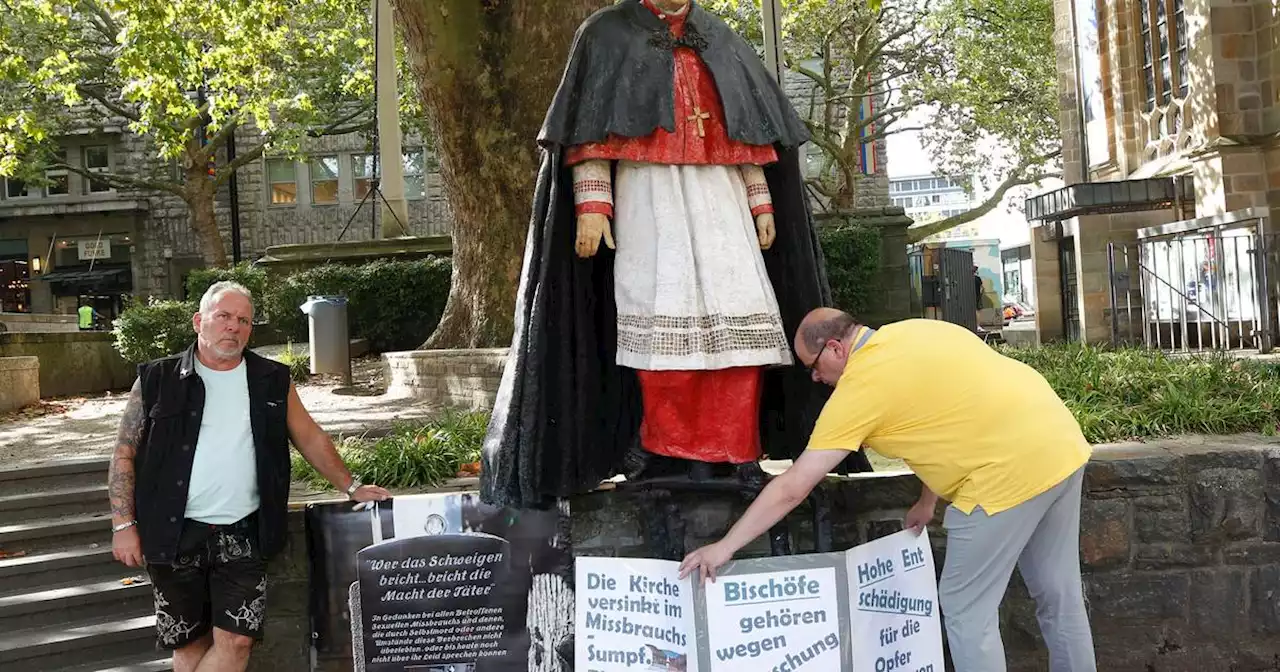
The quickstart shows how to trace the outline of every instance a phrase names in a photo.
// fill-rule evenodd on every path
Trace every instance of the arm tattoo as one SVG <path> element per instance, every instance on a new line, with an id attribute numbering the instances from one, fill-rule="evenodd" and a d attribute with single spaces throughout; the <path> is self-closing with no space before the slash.
<path id="1" fill-rule="evenodd" d="M 111 459 L 108 482 L 108 490 L 113 515 L 123 521 L 133 520 L 135 513 L 134 499 L 135 487 L 135 474 L 134 461 L 145 424 L 145 419 L 139 379 L 133 386 L 119 426 L 117 445 Z"/>

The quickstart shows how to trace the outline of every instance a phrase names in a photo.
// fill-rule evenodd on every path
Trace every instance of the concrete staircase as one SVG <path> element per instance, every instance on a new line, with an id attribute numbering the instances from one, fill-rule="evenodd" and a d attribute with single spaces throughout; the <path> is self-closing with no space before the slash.
<path id="1" fill-rule="evenodd" d="M 0 471 L 0 670 L 23 670 L 29 672 L 168 672 L 172 670 L 169 653 L 156 648 L 151 588 L 143 568 L 129 569 L 112 558 L 109 506 L 106 487 L 108 462 L 105 458 L 62 462 L 33 468 Z"/>

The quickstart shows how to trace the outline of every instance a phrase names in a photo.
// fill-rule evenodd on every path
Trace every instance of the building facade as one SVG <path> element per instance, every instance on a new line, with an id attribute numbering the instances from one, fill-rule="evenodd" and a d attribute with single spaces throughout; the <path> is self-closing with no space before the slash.
<path id="1" fill-rule="evenodd" d="M 964 176 L 942 176 L 930 174 L 921 174 L 889 178 L 889 197 L 892 205 L 904 208 L 904 212 L 918 225 L 962 214 L 972 209 L 972 200 L 967 190 L 970 180 Z"/>
<path id="2" fill-rule="evenodd" d="M 0 179 L 0 312 L 72 313 L 84 302 L 94 306 L 105 321 L 119 314 L 126 296 L 182 297 L 185 274 L 204 265 L 187 207 L 177 195 L 160 190 L 119 188 L 67 171 L 50 171 L 48 187 Z M 374 195 L 366 199 L 374 166 L 374 152 L 364 135 L 354 134 L 313 139 L 307 144 L 305 160 L 268 155 L 237 170 L 233 205 L 230 182 L 222 186 L 216 196 L 216 216 L 229 256 L 252 261 L 273 245 L 366 240 L 376 236 L 380 207 Z M 181 178 L 176 163 L 156 160 L 147 139 L 110 124 L 94 133 L 62 138 L 66 162 L 91 172 L 103 171 L 175 182 Z M 409 138 L 402 149 L 410 232 L 415 235 L 448 233 L 450 216 L 434 158 L 422 142 Z M 236 143 L 242 152 L 254 148 L 261 138 L 249 128 L 237 133 Z M 213 170 L 226 162 L 226 148 L 220 148 Z"/>
<path id="3" fill-rule="evenodd" d="M 1272 0 L 1055 0 L 1055 44 L 1058 69 L 1064 188 L 1028 199 L 1026 216 L 1033 222 L 1031 258 L 1034 266 L 1039 339 L 1103 341 L 1113 338 L 1118 312 L 1114 296 L 1150 280 L 1167 286 L 1177 302 L 1193 301 L 1197 280 L 1186 286 L 1183 278 L 1147 277 L 1151 270 L 1133 266 L 1132 276 L 1115 272 L 1117 249 L 1134 250 L 1139 239 L 1162 225 L 1243 212 L 1275 213 L 1280 204 L 1280 10 Z M 1145 303 L 1131 317 L 1150 324 Z M 1216 249 L 1212 234 L 1206 249 Z"/>

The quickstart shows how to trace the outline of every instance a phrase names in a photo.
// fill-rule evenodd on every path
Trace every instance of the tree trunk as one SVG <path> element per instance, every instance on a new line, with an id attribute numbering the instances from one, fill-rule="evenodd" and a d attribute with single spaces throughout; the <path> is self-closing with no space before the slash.
<path id="1" fill-rule="evenodd" d="M 467 348 L 508 346 L 512 335 L 515 301 L 535 183 L 538 156 L 535 139 L 563 71 L 573 36 L 581 21 L 611 0 L 393 0 L 419 91 L 430 118 L 445 191 L 454 215 L 452 228 L 453 256 L 452 286 L 441 321 L 423 348 Z"/>
<path id="2" fill-rule="evenodd" d="M 184 176 L 185 180 L 183 189 L 185 193 L 184 199 L 190 211 L 191 225 L 197 237 L 202 256 L 207 266 L 214 268 L 224 268 L 228 266 L 228 260 L 224 243 L 217 224 L 215 208 L 215 190 L 214 181 L 207 173 L 207 166 L 202 162 L 193 162 L 189 156 L 185 162 Z"/>

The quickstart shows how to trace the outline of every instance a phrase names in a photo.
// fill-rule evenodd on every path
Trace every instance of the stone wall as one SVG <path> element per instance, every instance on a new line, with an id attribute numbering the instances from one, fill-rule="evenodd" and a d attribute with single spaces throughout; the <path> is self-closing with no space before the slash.
<path id="1" fill-rule="evenodd" d="M 289 514 L 289 540 L 284 550 L 268 564 L 267 615 L 264 628 L 264 639 L 252 652 L 248 672 L 306 672 L 310 670 L 311 646 L 311 629 L 309 615 L 309 551 L 307 547 L 304 510 L 301 505 L 292 508 Z"/>
<path id="2" fill-rule="evenodd" d="M 1081 555 L 1099 670 L 1162 672 L 1274 672 L 1280 659 L 1280 439 L 1225 437 L 1098 447 L 1087 470 L 1082 515 Z M 700 494 L 671 500 L 680 523 L 665 527 L 660 504 L 620 490 L 604 490 L 572 500 L 572 538 L 576 556 L 664 557 L 664 534 L 670 530 L 679 554 L 720 538 L 748 505 L 742 497 Z M 254 653 L 250 671 L 303 672 L 309 669 L 308 554 L 302 510 L 297 507 L 290 515 L 290 544 L 269 566 L 267 637 Z M 818 490 L 829 505 L 832 549 L 841 550 L 900 530 L 902 517 L 918 496 L 920 483 L 910 474 L 880 473 L 828 479 Z M 1019 576 L 1009 586 L 1000 617 L 1010 672 L 1048 670 L 1032 602 Z M 788 518 L 789 539 L 797 553 L 815 551 L 812 511 L 804 505 Z M 936 522 L 930 529 L 938 569 L 945 561 L 946 533 Z M 764 537 L 745 548 L 739 557 L 758 557 L 770 554 Z"/>
<path id="3" fill-rule="evenodd" d="M 136 375 L 136 369 L 122 358 L 113 347 L 113 335 L 107 332 L 75 332 L 71 333 L 0 333 L 0 357 L 32 356 L 39 358 L 39 391 L 44 398 L 78 394 L 87 394 L 113 390 L 125 390 L 131 386 Z"/>
<path id="4" fill-rule="evenodd" d="M 40 314 L 34 313 L 0 313 L 0 332 L 79 332 L 77 315 Z"/>
<path id="5" fill-rule="evenodd" d="M 39 374 L 39 360 L 34 357 L 0 357 L 0 413 L 11 411 L 37 402 L 40 397 Z"/>
<path id="6" fill-rule="evenodd" d="M 884 137 L 874 141 L 873 153 L 874 161 L 873 170 L 858 172 L 855 187 L 855 208 L 877 208 L 886 206 L 890 204 L 887 152 L 887 142 Z M 785 71 L 783 79 L 783 86 L 785 94 L 799 113 L 805 114 L 815 96 L 816 84 L 812 79 L 796 71 Z M 811 142 L 805 145 L 806 175 L 812 177 L 821 163 L 822 152 L 816 143 Z M 884 98 L 878 95 L 874 101 L 875 110 L 882 109 Z M 821 63 L 814 62 L 804 64 L 816 71 L 821 71 Z M 815 117 L 823 113 L 823 106 L 814 106 Z M 843 116 L 843 109 L 837 116 L 837 124 Z"/>
<path id="7" fill-rule="evenodd" d="M 389 394 L 406 394 L 431 404 L 472 410 L 492 408 L 502 374 L 507 348 L 474 350 L 421 350 L 386 353 L 382 355 L 387 374 Z"/>
<path id="8" fill-rule="evenodd" d="M 1161 672 L 1183 670 L 1275 671 L 1280 657 L 1280 441 L 1259 438 L 1170 442 L 1143 445 L 1099 447 L 1088 469 L 1082 519 L 1082 560 L 1099 669 Z M 652 503 L 617 490 L 576 498 L 572 505 L 575 554 L 627 557 L 662 557 L 664 526 Z M 914 476 L 878 474 L 828 480 L 819 490 L 829 503 L 833 550 L 842 550 L 901 529 L 901 519 L 920 491 Z M 1033 605 L 1019 576 L 1011 581 L 1000 619 L 1011 672 L 1048 670 Z M 681 523 L 671 531 L 681 553 L 720 538 L 746 507 L 742 498 L 701 494 L 674 499 Z M 802 553 L 815 551 L 812 517 L 804 506 L 787 520 L 793 546 Z M 939 570 L 945 557 L 946 533 L 937 523 L 930 529 Z M 767 541 L 762 536 L 738 557 L 759 557 L 770 553 Z"/>

